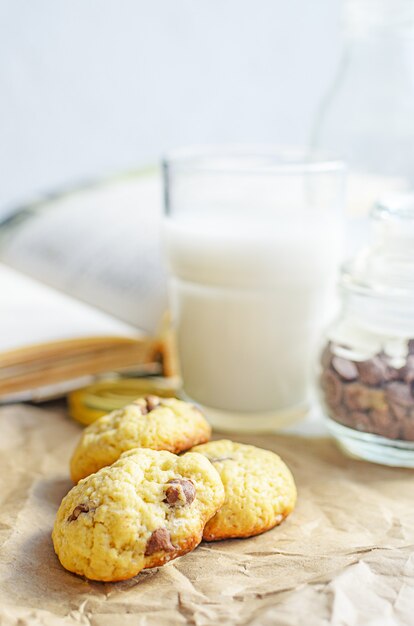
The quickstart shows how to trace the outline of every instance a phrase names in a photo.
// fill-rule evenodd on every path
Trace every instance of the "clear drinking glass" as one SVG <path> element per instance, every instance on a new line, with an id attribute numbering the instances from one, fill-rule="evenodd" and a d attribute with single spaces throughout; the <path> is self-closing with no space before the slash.
<path id="1" fill-rule="evenodd" d="M 344 165 L 338 161 L 299 151 L 280 151 L 266 147 L 212 147 L 176 151 L 164 160 L 165 204 L 164 234 L 171 278 L 170 283 L 171 306 L 183 382 L 183 396 L 201 405 L 211 423 L 218 429 L 246 431 L 275 430 L 303 416 L 308 409 L 312 364 L 320 331 L 328 317 L 340 254 L 341 228 L 341 211 L 344 193 Z"/>

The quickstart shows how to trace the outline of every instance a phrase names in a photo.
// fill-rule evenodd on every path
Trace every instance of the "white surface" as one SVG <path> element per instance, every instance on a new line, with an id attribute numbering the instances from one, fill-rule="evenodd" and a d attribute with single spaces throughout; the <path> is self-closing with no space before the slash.
<path id="1" fill-rule="evenodd" d="M 207 0 L 195 2 L 191 0 L 87 0 L 0 0 L 1 35 L 0 40 L 0 208 L 41 191 L 99 174 L 155 161 L 164 150 L 188 143 L 237 141 L 302 144 L 307 138 L 314 111 L 334 72 L 339 52 L 338 19 L 340 0 Z"/>

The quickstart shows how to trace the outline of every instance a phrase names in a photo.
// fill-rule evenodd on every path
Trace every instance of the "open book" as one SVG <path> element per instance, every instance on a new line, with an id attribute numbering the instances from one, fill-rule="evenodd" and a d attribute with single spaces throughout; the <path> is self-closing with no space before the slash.
<path id="1" fill-rule="evenodd" d="M 40 200 L 17 210 L 0 223 L 0 402 L 27 399 L 41 399 L 55 396 L 84 385 L 99 375 L 112 372 L 168 373 L 164 342 L 160 335 L 161 321 L 166 309 L 166 278 L 162 256 L 160 229 L 162 205 L 161 180 L 157 170 L 119 177 Z"/>

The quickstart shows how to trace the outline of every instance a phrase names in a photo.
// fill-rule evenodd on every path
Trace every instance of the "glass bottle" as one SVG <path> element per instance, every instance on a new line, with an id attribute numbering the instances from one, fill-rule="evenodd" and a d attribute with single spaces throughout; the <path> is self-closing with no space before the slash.
<path id="1" fill-rule="evenodd" d="M 342 313 L 329 329 L 321 359 L 321 396 L 328 419 L 328 427 L 343 449 L 354 456 L 384 464 L 414 467 L 414 193 L 393 195 L 376 205 L 371 213 L 372 243 L 342 269 L 340 284 L 342 303 Z"/>
<path id="2" fill-rule="evenodd" d="M 343 52 L 335 78 L 318 111 L 312 133 L 311 143 L 315 148 L 332 150 L 349 164 L 348 193 L 348 213 L 353 236 L 349 243 L 359 242 L 366 233 L 367 215 L 370 208 L 377 199 L 390 192 L 407 190 L 414 187 L 414 2 L 410 0 L 343 0 L 343 23 L 344 43 Z"/>

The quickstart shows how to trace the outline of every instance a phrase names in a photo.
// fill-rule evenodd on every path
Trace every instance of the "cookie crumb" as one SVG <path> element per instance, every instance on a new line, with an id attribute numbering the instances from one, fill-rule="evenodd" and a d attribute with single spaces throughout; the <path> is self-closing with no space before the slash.
<path id="1" fill-rule="evenodd" d="M 149 412 L 153 410 L 159 406 L 161 402 L 160 398 L 154 395 L 147 395 L 145 398 L 147 408 L 147 412 Z"/>

